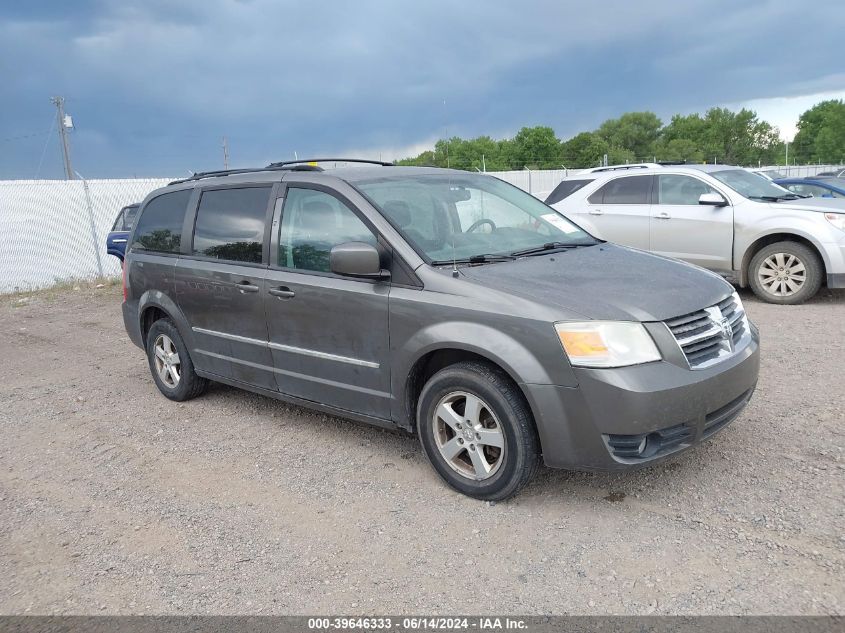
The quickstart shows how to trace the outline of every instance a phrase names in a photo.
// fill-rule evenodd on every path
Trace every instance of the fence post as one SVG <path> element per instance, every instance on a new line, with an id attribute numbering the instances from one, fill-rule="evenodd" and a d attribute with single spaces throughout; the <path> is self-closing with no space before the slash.
<path id="1" fill-rule="evenodd" d="M 100 256 L 98 239 L 97 237 L 95 220 L 93 206 L 87 181 L 77 171 L 77 175 L 82 180 L 89 217 L 92 238 L 99 276 L 99 277 L 103 277 L 104 273 Z"/>

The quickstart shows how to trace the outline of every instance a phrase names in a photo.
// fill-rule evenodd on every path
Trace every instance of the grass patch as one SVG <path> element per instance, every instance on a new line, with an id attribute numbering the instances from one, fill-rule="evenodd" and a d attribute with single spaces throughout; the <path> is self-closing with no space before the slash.
<path id="1" fill-rule="evenodd" d="M 87 292 L 107 289 L 122 285 L 122 281 L 120 276 L 103 277 L 80 279 L 71 278 L 59 279 L 52 285 L 28 290 L 17 290 L 6 293 L 0 293 L 0 299 L 14 307 L 24 307 L 34 300 L 47 299 L 54 299 L 63 294 L 70 292 Z"/>

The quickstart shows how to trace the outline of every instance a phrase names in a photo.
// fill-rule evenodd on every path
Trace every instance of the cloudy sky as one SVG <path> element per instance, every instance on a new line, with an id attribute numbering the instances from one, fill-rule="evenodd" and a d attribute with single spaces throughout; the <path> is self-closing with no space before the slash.
<path id="1" fill-rule="evenodd" d="M 790 137 L 797 114 L 822 98 L 845 98 L 845 71 L 841 47 L 845 2 L 817 0 L 809 12 L 793 0 L 708 0 L 701 2 L 604 0 L 600 2 L 453 0 L 371 0 L 310 2 L 275 0 L 75 0 L 3 2 L 0 18 L 0 178 L 61 178 L 62 168 L 51 95 L 63 95 L 76 127 L 71 135 L 73 166 L 86 177 L 168 176 L 222 167 L 221 136 L 229 137 L 231 164 L 239 167 L 310 155 L 363 155 L 391 159 L 417 153 L 444 135 L 504 137 L 527 125 L 550 124 L 563 139 L 629 110 L 653 110 L 666 120 L 672 113 L 702 111 L 714 105 L 751 106 Z"/>

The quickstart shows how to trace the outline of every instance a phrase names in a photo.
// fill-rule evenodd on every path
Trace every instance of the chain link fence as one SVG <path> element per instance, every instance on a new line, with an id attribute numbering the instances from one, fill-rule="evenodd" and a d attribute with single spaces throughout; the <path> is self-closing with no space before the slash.
<path id="1" fill-rule="evenodd" d="M 172 179 L 119 179 L 113 180 L 37 181 L 0 181 L 0 293 L 34 289 L 73 279 L 91 279 L 101 276 L 116 276 L 120 274 L 120 264 L 116 258 L 106 254 L 106 237 L 119 210 L 128 204 L 140 201 L 151 191 L 167 184 Z M 560 181 L 583 170 L 524 170 L 487 173 L 540 197 L 555 188 Z M 784 166 L 763 167 L 791 177 L 804 177 L 836 169 L 834 165 Z"/>
<path id="2" fill-rule="evenodd" d="M 0 292 L 11 292 L 38 288 L 73 279 L 90 279 L 100 276 L 116 276 L 120 274 L 120 264 L 116 257 L 106 255 L 106 238 L 120 209 L 125 205 L 142 200 L 149 192 L 166 184 L 169 179 L 125 179 L 120 180 L 28 181 L 0 181 Z"/>

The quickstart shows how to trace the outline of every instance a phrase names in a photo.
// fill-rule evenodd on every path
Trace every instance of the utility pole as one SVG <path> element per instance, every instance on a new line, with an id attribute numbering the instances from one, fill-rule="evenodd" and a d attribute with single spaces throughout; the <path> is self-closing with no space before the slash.
<path id="1" fill-rule="evenodd" d="M 229 154 L 227 138 L 223 135 L 222 140 L 223 157 L 224 163 L 224 169 L 229 170 Z"/>
<path id="2" fill-rule="evenodd" d="M 75 174 L 72 168 L 67 130 L 72 124 L 68 125 L 70 117 L 65 115 L 64 110 L 64 98 L 60 96 L 56 96 L 51 98 L 52 103 L 57 107 L 57 118 L 63 154 L 63 159 L 66 175 L 66 179 L 71 180 L 75 179 Z"/>

